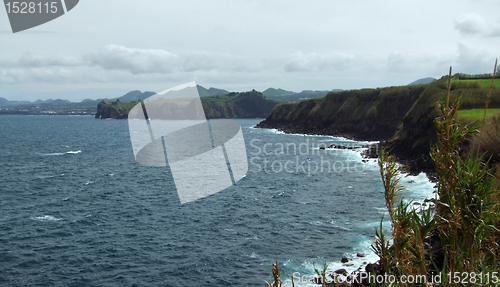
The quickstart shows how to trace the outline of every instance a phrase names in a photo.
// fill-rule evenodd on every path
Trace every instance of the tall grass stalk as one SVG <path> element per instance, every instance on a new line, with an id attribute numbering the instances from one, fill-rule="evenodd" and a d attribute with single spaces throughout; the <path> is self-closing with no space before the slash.
<path id="1" fill-rule="evenodd" d="M 382 150 L 379 156 L 379 164 L 386 201 L 392 226 L 392 247 L 389 243 L 381 224 L 380 229 L 376 231 L 376 238 L 372 247 L 380 258 L 386 272 L 393 275 L 428 274 L 431 269 L 442 272 L 445 286 L 460 286 L 460 284 L 448 282 L 446 274 L 458 272 L 462 274 L 499 274 L 500 240 L 500 184 L 494 173 L 496 168 L 483 153 L 473 157 L 474 152 L 465 152 L 464 143 L 478 134 L 481 122 L 477 121 L 463 126 L 456 121 L 456 114 L 460 104 L 457 100 L 450 104 L 451 66 L 450 71 L 447 96 L 437 103 L 441 114 L 435 121 L 438 144 L 431 149 L 431 157 L 434 161 L 439 179 L 437 193 L 438 197 L 432 201 L 435 207 L 435 212 L 430 209 L 417 211 L 410 208 L 409 204 L 401 200 L 396 205 L 401 189 L 399 185 L 398 170 L 393 158 Z M 444 263 L 441 270 L 436 270 L 436 262 L 429 262 L 435 257 L 430 246 L 426 246 L 425 239 L 434 230 L 438 230 L 444 254 Z M 496 142 L 500 143 L 500 135 L 490 136 L 491 145 Z M 491 129 L 493 132 L 500 131 L 500 124 L 493 122 Z M 491 86 L 485 110 L 487 110 L 492 87 Z M 489 284 L 482 283 L 483 286 L 493 286 Z"/>
<path id="2" fill-rule="evenodd" d="M 283 286 L 283 282 L 281 281 L 280 276 L 281 276 L 277 260 L 273 265 L 272 271 L 274 280 L 273 283 L 271 283 L 267 281 L 264 281 L 267 283 L 268 287 L 281 287 Z M 292 279 L 293 281 L 293 276 Z"/>
<path id="3" fill-rule="evenodd" d="M 388 212 L 391 220 L 392 246 L 390 246 L 389 241 L 384 232 L 383 225 L 381 221 L 380 229 L 376 231 L 376 238 L 372 248 L 379 257 L 386 272 L 398 276 L 412 274 L 426 274 L 429 264 L 425 246 L 424 239 L 434 227 L 434 220 L 429 210 L 417 210 L 413 208 L 412 202 L 405 202 L 401 196 L 403 189 L 400 184 L 400 169 L 397 165 L 393 156 L 387 155 L 386 151 L 382 149 L 379 155 L 379 164 Z"/>
<path id="4" fill-rule="evenodd" d="M 494 81 L 496 72 L 497 72 L 497 67 L 498 57 L 495 62 L 495 64 L 494 68 L 491 82 L 490 86 L 489 91 L 486 102 L 484 114 L 482 122 L 484 123 L 485 119 L 486 119 L 486 115 L 488 107 L 489 104 L 491 100 L 491 96 L 492 94 Z"/>

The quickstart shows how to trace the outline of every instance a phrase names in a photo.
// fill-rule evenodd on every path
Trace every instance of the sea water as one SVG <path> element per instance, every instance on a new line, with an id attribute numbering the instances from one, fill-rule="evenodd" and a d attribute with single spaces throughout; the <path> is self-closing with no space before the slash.
<path id="1" fill-rule="evenodd" d="M 261 119 L 238 120 L 241 125 L 245 140 L 249 165 L 247 175 L 234 186 L 202 199 L 181 206 L 169 168 L 144 167 L 134 161 L 127 122 L 122 120 L 99 120 L 86 116 L 0 116 L 0 286 L 265 286 L 264 280 L 272 281 L 272 264 L 277 260 L 280 265 L 283 280 L 291 286 L 290 275 L 310 277 L 326 263 L 330 272 L 342 267 L 352 272 L 365 262 L 375 262 L 377 258 L 370 247 L 382 217 L 388 227 L 382 184 L 378 167 L 374 159 L 363 162 L 359 151 L 344 149 L 319 149 L 328 145 L 360 146 L 367 143 L 326 136 L 292 135 L 254 127 Z M 401 178 L 407 189 L 407 198 L 419 200 L 432 196 L 433 186 L 424 175 Z M 296 278 L 296 286 L 318 286 L 301 280 Z M 352 258 L 351 266 L 340 263 L 342 257 Z M 356 253 L 364 253 L 366 257 L 358 258 Z"/>

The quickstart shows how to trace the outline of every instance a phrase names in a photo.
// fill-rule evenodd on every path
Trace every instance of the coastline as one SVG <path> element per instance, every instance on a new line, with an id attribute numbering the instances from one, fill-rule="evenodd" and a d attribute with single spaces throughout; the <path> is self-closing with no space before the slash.
<path id="1" fill-rule="evenodd" d="M 356 143 L 344 145 L 332 144 L 324 149 L 331 149 L 350 150 L 359 154 L 365 163 L 369 160 L 378 158 L 378 153 L 381 147 L 391 151 L 395 154 L 398 164 L 404 168 L 402 178 L 410 177 L 401 184 L 411 193 L 404 196 L 411 200 L 416 208 L 422 207 L 427 208 L 426 200 L 434 191 L 429 191 L 429 194 L 424 193 L 420 195 L 421 187 L 416 178 L 427 179 L 426 189 L 434 185 L 437 180 L 437 175 L 434 170 L 423 167 L 418 157 L 423 158 L 422 153 L 413 151 L 409 152 L 405 151 L 403 143 L 394 143 L 394 141 L 378 140 L 353 133 L 348 134 L 340 133 L 327 134 L 320 132 L 323 130 L 316 130 L 312 132 L 304 132 L 304 130 L 283 125 L 279 126 L 269 126 L 263 121 L 252 128 L 259 128 L 271 130 L 276 133 L 307 136 L 320 136 L 333 137 L 350 141 L 355 141 Z M 361 284 L 357 283 L 346 283 L 341 286 L 370 286 L 362 279 L 373 273 L 377 275 L 384 274 L 385 270 L 381 263 L 379 257 L 369 253 L 360 253 L 344 254 L 344 256 L 331 261 L 326 273 L 327 286 L 337 286 L 332 282 L 346 280 L 350 280 L 347 282 L 362 282 Z M 319 275 L 314 275 L 310 284 L 316 284 L 321 286 L 322 279 Z M 301 285 L 304 281 L 295 282 L 296 286 L 311 286 L 307 284 Z M 291 284 L 291 280 L 287 279 L 286 282 Z M 414 198 L 415 192 L 419 194 Z M 430 155 L 427 160 L 431 160 Z M 269 127 L 263 127 L 264 124 Z M 425 177 L 421 174 L 424 173 Z"/>
<path id="2" fill-rule="evenodd" d="M 402 166 L 404 171 L 410 175 L 417 175 L 422 172 L 425 173 L 429 180 L 433 182 L 437 182 L 438 178 L 433 161 L 430 156 L 430 147 L 427 149 L 416 149 L 408 148 L 409 144 L 399 140 L 393 140 L 391 136 L 375 136 L 354 130 L 342 132 L 336 130 L 321 128 L 314 126 L 290 126 L 289 124 L 275 123 L 270 123 L 268 118 L 255 126 L 254 128 L 273 129 L 288 134 L 299 134 L 315 136 L 329 136 L 342 138 L 355 141 L 378 142 L 377 147 L 372 149 L 372 144 L 363 147 L 368 149 L 362 153 L 363 157 L 368 158 L 378 158 L 378 153 L 381 147 L 395 156 L 397 162 Z"/>

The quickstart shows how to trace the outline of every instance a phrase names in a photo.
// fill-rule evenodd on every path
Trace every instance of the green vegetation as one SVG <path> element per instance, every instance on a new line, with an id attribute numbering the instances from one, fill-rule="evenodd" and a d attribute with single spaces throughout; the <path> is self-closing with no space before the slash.
<path id="1" fill-rule="evenodd" d="M 95 118 L 108 118 L 125 119 L 128 117 L 128 113 L 135 105 L 139 103 L 138 101 L 128 102 L 122 102 L 118 100 L 112 102 L 106 101 L 102 101 L 98 104 L 96 113 Z"/>
<path id="2" fill-rule="evenodd" d="M 283 96 L 295 94 L 295 92 L 291 91 L 289 91 L 279 88 L 278 89 L 274 88 L 269 88 L 262 92 L 262 94 L 266 97 L 271 98 L 277 96 Z"/>
<path id="3" fill-rule="evenodd" d="M 424 91 L 413 104 L 402 120 L 402 125 L 395 134 L 393 139 L 398 141 L 398 145 L 405 146 L 415 153 L 424 154 L 428 154 L 431 146 L 437 143 L 436 131 L 434 123 L 434 119 L 441 115 L 437 102 L 441 99 L 447 97 L 448 91 L 448 80 L 449 76 L 443 76 L 442 78 L 428 85 Z M 451 77 L 450 88 L 450 102 L 460 101 L 460 109 L 466 110 L 475 109 L 484 109 L 490 91 L 489 87 L 480 87 L 475 80 L 457 80 L 458 76 L 456 75 Z M 493 87 L 489 103 L 489 108 L 500 108 L 500 89 Z"/>
<path id="4" fill-rule="evenodd" d="M 302 133 L 329 134 L 340 134 L 353 136 L 359 139 L 376 140 L 385 140 L 393 138 L 417 153 L 424 153 L 428 154 L 430 146 L 436 142 L 436 135 L 433 121 L 440 113 L 436 103 L 447 95 L 448 75 L 426 85 L 407 86 L 332 92 L 323 98 L 306 100 L 296 103 L 284 103 L 277 105 L 268 118 L 258 126 L 265 127 L 280 128 L 286 131 Z M 462 109 L 473 109 L 484 108 L 489 92 L 489 85 L 484 87 L 479 84 L 477 79 L 469 80 L 460 80 L 457 75 L 452 77 L 450 89 L 450 101 L 460 100 Z M 489 108 L 500 108 L 500 89 L 493 87 L 489 104 Z M 500 83 L 498 79 L 494 83 Z"/>
<path id="5" fill-rule="evenodd" d="M 262 92 L 263 95 L 268 98 L 274 100 L 288 102 L 296 102 L 307 99 L 322 98 L 330 92 L 325 90 L 324 91 L 312 90 L 305 90 L 298 93 L 281 89 L 269 88 Z M 340 90 L 334 90 L 337 91 L 342 91 Z"/>
<path id="6" fill-rule="evenodd" d="M 254 90 L 249 92 L 237 93 L 230 93 L 226 95 L 210 97 L 208 98 L 202 98 L 202 104 L 207 118 L 265 118 L 270 114 L 272 110 L 279 102 L 265 98 L 261 93 Z"/>
<path id="7" fill-rule="evenodd" d="M 463 83 L 467 85 L 476 85 L 477 83 L 477 87 L 484 88 L 489 88 L 491 84 L 491 79 L 464 79 L 454 78 L 452 81 L 452 83 Z M 500 86 L 500 79 L 495 79 L 493 85 L 494 87 L 499 88 Z"/>
<path id="8" fill-rule="evenodd" d="M 439 181 L 437 192 L 438 196 L 433 202 L 436 211 L 411 209 L 409 203 L 404 203 L 398 196 L 401 189 L 398 176 L 399 171 L 392 157 L 388 156 L 382 151 L 379 158 L 379 163 L 385 191 L 387 204 L 392 224 L 392 246 L 383 233 L 382 227 L 376 234 L 376 241 L 372 247 L 380 257 L 386 274 L 396 276 L 417 274 L 430 275 L 441 275 L 442 286 L 459 286 L 456 281 L 455 274 L 493 274 L 500 267 L 498 257 L 500 253 L 500 231 L 497 227 L 500 222 L 499 196 L 500 192 L 499 182 L 495 175 L 496 167 L 489 167 L 490 160 L 482 154 L 471 152 L 464 154 L 463 144 L 468 138 L 480 136 L 478 123 L 470 125 L 461 125 L 455 120 L 458 107 L 458 103 L 448 106 L 440 101 L 439 108 L 442 115 L 436 121 L 438 144 L 431 150 L 432 158 L 436 165 Z M 437 258 L 426 241 L 433 231 L 439 233 L 439 243 L 443 253 L 442 258 Z M 475 283 L 483 282 L 479 286 L 491 286 L 491 276 L 489 284 L 485 284 L 487 278 L 481 278 L 477 275 Z M 494 144 L 499 145 L 500 139 L 497 134 Z"/>
<path id="9" fill-rule="evenodd" d="M 477 120 L 482 120 L 484 113 L 484 109 L 471 109 L 469 110 L 460 110 L 457 112 L 457 116 L 459 121 L 467 122 L 471 122 Z M 500 113 L 500 109 L 496 108 L 498 109 L 488 109 L 487 111 L 486 118 L 490 118 Z"/>
<path id="10" fill-rule="evenodd" d="M 198 92 L 200 97 L 210 97 L 219 95 L 228 94 L 229 92 L 225 90 L 211 87 L 208 89 L 205 88 L 199 85 L 197 85 Z"/>
<path id="11" fill-rule="evenodd" d="M 324 134 L 353 134 L 362 139 L 370 138 L 375 140 L 390 138 L 398 129 L 405 114 L 425 89 L 427 85 L 392 87 L 373 89 L 368 89 L 334 92 L 330 92 L 325 98 L 305 100 L 295 103 L 282 103 L 276 106 L 269 117 L 258 126 L 265 127 L 282 127 L 289 132 Z"/>

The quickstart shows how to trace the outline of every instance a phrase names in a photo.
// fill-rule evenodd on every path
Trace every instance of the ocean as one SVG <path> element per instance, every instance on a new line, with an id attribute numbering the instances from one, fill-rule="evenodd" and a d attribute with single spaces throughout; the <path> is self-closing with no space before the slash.
<path id="1" fill-rule="evenodd" d="M 326 136 L 289 135 L 272 130 L 253 128 L 263 119 L 239 119 L 245 140 L 249 165 L 247 175 L 233 186 L 207 197 L 181 205 L 169 167 L 143 167 L 135 161 L 129 136 L 128 122 L 124 120 L 98 120 L 88 116 L 13 116 L 0 116 L 0 286 L 266 286 L 263 280 L 272 281 L 272 264 L 278 260 L 283 280 L 291 287 L 290 275 L 295 274 L 297 286 L 319 286 L 305 281 L 327 262 L 330 271 L 342 268 L 353 271 L 366 262 L 375 262 L 377 258 L 370 248 L 377 228 L 385 213 L 385 202 L 378 166 L 374 159 L 362 161 L 359 150 L 319 149 L 328 145 L 360 146 L 367 143 Z M 423 174 L 416 176 L 404 176 L 401 181 L 406 188 L 406 198 L 420 201 L 433 195 L 433 184 Z M 353 258 L 353 266 L 346 266 L 339 261 L 343 257 Z M 365 253 L 365 257 L 357 258 L 356 253 Z"/>

